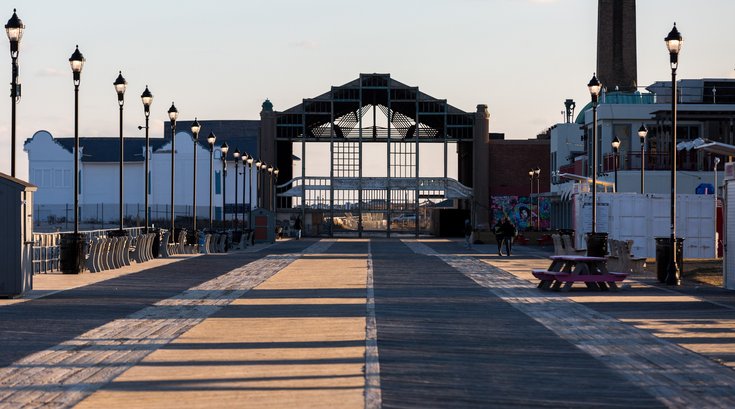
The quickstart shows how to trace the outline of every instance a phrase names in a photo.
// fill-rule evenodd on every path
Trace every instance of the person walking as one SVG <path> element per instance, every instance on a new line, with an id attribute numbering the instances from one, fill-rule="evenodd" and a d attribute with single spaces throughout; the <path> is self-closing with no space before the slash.
<path id="1" fill-rule="evenodd" d="M 511 257 L 512 242 L 517 233 L 515 226 L 511 223 L 509 218 L 505 217 L 501 225 L 501 229 L 506 250 L 506 255 Z"/>
<path id="2" fill-rule="evenodd" d="M 465 247 L 469 249 L 471 248 L 471 241 L 472 231 L 473 231 L 471 223 L 469 219 L 466 219 L 464 223 L 464 225 Z"/>
<path id="3" fill-rule="evenodd" d="M 302 222 L 299 215 L 296 219 L 294 222 L 294 230 L 296 231 L 297 235 L 297 240 L 301 238 L 302 226 Z"/>
<path id="4" fill-rule="evenodd" d="M 502 246 L 504 238 L 503 233 L 503 229 L 502 224 L 504 219 L 499 219 L 494 227 L 493 231 L 494 233 L 497 244 L 498 251 L 498 255 L 502 257 Z"/>

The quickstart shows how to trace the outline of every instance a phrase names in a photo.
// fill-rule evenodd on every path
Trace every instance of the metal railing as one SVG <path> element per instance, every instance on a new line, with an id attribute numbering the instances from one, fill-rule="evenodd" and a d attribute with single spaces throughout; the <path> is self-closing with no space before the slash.
<path id="1" fill-rule="evenodd" d="M 72 232 L 54 232 L 52 233 L 33 233 L 31 249 L 31 265 L 33 274 L 51 273 L 60 271 L 60 250 L 61 235 Z M 101 230 L 79 231 L 85 238 L 85 242 L 89 243 L 96 237 L 106 236 L 109 231 L 116 231 L 119 229 L 99 229 Z M 125 229 L 131 236 L 135 237 L 143 233 L 143 227 L 134 227 Z"/>

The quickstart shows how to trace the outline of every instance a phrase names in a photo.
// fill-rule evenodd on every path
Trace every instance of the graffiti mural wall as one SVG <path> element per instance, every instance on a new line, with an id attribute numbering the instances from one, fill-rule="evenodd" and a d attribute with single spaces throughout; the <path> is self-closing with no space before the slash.
<path id="1" fill-rule="evenodd" d="M 493 225 L 503 218 L 507 216 L 519 231 L 530 230 L 536 230 L 537 218 L 540 214 L 540 225 L 541 229 L 546 229 L 550 228 L 550 201 L 545 198 L 540 198 L 540 211 L 537 209 L 536 198 L 531 202 L 529 197 L 521 196 L 491 196 L 491 210 L 493 219 L 492 223 Z"/>

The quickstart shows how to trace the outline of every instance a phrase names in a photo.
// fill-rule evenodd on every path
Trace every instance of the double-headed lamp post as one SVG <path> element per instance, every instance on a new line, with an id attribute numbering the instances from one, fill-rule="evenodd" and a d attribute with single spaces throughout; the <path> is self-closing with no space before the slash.
<path id="1" fill-rule="evenodd" d="M 614 157 L 613 156 L 614 164 L 614 192 L 618 193 L 618 177 L 619 155 L 619 149 L 621 142 L 616 135 L 611 143 L 613 151 Z"/>
<path id="2" fill-rule="evenodd" d="M 149 227 L 149 191 L 150 187 L 149 174 L 149 155 L 150 151 L 149 140 L 149 127 L 150 107 L 153 101 L 153 96 L 147 85 L 144 91 L 141 95 L 141 99 L 144 107 L 145 123 L 145 147 L 144 180 L 144 202 L 145 222 L 144 229 L 145 233 L 148 233 Z"/>
<path id="3" fill-rule="evenodd" d="M 266 194 L 265 190 L 269 187 L 266 186 L 265 176 L 268 166 L 265 162 L 262 162 L 260 166 L 260 177 L 264 179 L 263 180 L 261 186 L 262 192 L 261 196 L 261 200 L 263 208 L 266 208 Z"/>
<path id="4" fill-rule="evenodd" d="M 596 234 L 597 208 L 596 210 L 597 198 L 596 194 L 597 186 L 597 108 L 599 96 L 602 86 L 594 73 L 593 77 L 587 85 L 591 96 L 593 115 L 592 146 L 592 185 L 591 189 L 592 193 L 592 218 L 591 233 Z"/>
<path id="5" fill-rule="evenodd" d="M 175 147 L 176 125 L 176 121 L 178 117 L 178 111 L 173 102 L 168 111 L 168 115 L 170 120 L 171 126 L 171 199 L 170 224 L 171 228 L 170 239 L 171 242 L 176 242 L 174 226 L 175 218 L 175 201 L 174 197 L 175 191 Z"/>
<path id="6" fill-rule="evenodd" d="M 209 229 L 212 230 L 213 228 L 213 159 L 214 145 L 216 141 L 216 135 L 211 131 L 207 138 L 207 142 L 209 146 L 210 154 L 210 160 L 209 183 Z"/>
<path id="7" fill-rule="evenodd" d="M 261 207 L 261 203 L 260 199 L 261 195 L 261 167 L 264 163 L 260 160 L 255 161 L 256 179 L 256 207 L 259 208 Z"/>
<path id="8" fill-rule="evenodd" d="M 645 141 L 648 131 L 644 124 L 641 124 L 641 126 L 638 130 L 638 135 L 640 139 L 641 153 L 641 176 L 640 189 L 642 195 L 644 193 L 645 175 Z"/>
<path id="9" fill-rule="evenodd" d="M 681 285 L 681 280 L 680 271 L 677 265 L 676 221 L 676 191 L 677 151 L 676 147 L 677 141 L 677 94 L 676 73 L 678 66 L 678 57 L 683 43 L 683 39 L 674 22 L 674 26 L 666 38 L 665 42 L 670 55 L 671 79 L 672 90 L 671 97 L 671 106 L 672 124 L 671 133 L 672 137 L 670 149 L 671 161 L 671 202 L 670 206 L 671 232 L 670 240 L 671 248 L 671 259 L 666 279 L 666 285 Z"/>
<path id="10" fill-rule="evenodd" d="M 238 181 L 239 165 L 241 154 L 237 147 L 233 153 L 235 170 L 235 193 L 234 191 L 235 199 L 234 222 L 234 228 L 236 232 L 238 229 Z"/>
<path id="11" fill-rule="evenodd" d="M 540 221 L 541 217 L 540 200 L 540 175 L 541 171 L 540 167 L 537 166 L 533 171 L 536 178 L 537 184 L 537 190 L 536 188 L 537 196 L 537 207 L 536 211 L 537 215 L 537 231 L 540 231 Z"/>
<path id="12" fill-rule="evenodd" d="M 79 215 L 79 142 L 78 109 L 80 77 L 85 60 L 77 45 L 75 50 L 69 59 L 73 75 L 73 80 L 75 96 L 74 109 L 74 138 L 75 142 L 74 155 L 74 227 L 74 233 L 76 236 L 79 232 L 79 223 L 78 221 Z"/>
<path id="13" fill-rule="evenodd" d="M 115 88 L 117 95 L 119 107 L 119 228 L 119 233 L 120 235 L 124 234 L 123 208 L 124 178 L 123 173 L 124 167 L 123 123 L 124 94 L 126 90 L 127 83 L 120 71 L 118 76 L 113 84 Z"/>
<path id="14" fill-rule="evenodd" d="M 272 165 L 268 165 L 267 169 L 268 173 L 268 182 L 269 180 L 268 187 L 268 210 L 272 211 L 273 206 L 272 199 L 274 195 L 273 194 L 274 181 L 273 176 L 274 167 Z"/>
<path id="15" fill-rule="evenodd" d="M 196 185 L 197 179 L 197 156 L 198 138 L 201 127 L 196 117 L 194 121 L 191 125 L 191 129 L 193 138 L 193 191 L 192 199 L 193 223 L 192 228 L 194 233 L 194 237 L 196 238 L 197 224 L 197 203 L 196 205 L 197 193 Z"/>
<path id="16" fill-rule="evenodd" d="M 226 187 L 227 165 L 227 155 L 229 148 L 226 142 L 222 144 L 221 149 L 222 173 L 222 226 L 223 230 L 226 230 L 226 214 L 225 210 L 226 206 Z"/>
<path id="17" fill-rule="evenodd" d="M 246 178 L 247 166 L 247 160 L 249 156 L 247 153 L 243 152 L 241 156 L 242 164 L 243 184 L 241 200 L 242 198 L 242 219 L 243 229 L 244 231 L 245 219 L 246 221 L 245 214 L 245 208 L 246 192 L 247 182 Z"/>
<path id="18" fill-rule="evenodd" d="M 16 13 L 16 9 L 14 9 L 13 14 L 5 26 L 7 36 L 10 43 L 11 65 L 11 88 L 10 92 L 11 102 L 11 176 L 15 178 L 16 163 L 15 156 L 16 134 L 16 105 L 21 96 L 21 87 L 18 81 L 19 69 L 18 64 L 19 46 L 25 27 L 21 20 Z"/>

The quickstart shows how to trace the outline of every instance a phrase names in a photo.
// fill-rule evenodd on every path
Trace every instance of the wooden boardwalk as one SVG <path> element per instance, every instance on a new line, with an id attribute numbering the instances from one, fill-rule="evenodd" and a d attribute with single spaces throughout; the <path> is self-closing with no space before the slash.
<path id="1" fill-rule="evenodd" d="M 285 241 L 261 251 L 184 258 L 138 271 L 101 273 L 88 283 L 64 284 L 64 277 L 54 277 L 57 291 L 27 302 L 0 302 L 0 408 L 33 407 L 129 408 L 234 407 L 374 408 L 601 407 L 733 407 L 735 403 L 735 295 L 726 291 L 685 288 L 673 291 L 634 281 L 620 293 L 597 293 L 581 290 L 562 294 L 536 290 L 529 270 L 548 263 L 543 254 L 518 248 L 515 257 L 497 257 L 488 246 L 465 251 L 458 242 L 439 240 L 342 239 Z"/>

